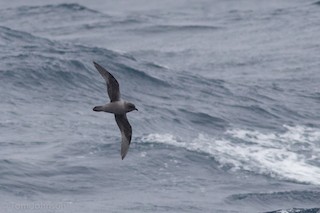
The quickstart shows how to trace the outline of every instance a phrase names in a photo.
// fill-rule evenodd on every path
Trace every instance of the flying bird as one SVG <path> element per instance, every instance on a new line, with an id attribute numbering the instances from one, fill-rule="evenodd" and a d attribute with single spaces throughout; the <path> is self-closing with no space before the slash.
<path id="1" fill-rule="evenodd" d="M 134 104 L 128 102 L 121 99 L 120 96 L 119 84 L 112 74 L 110 73 L 104 68 L 97 63 L 93 62 L 95 67 L 99 72 L 106 82 L 107 88 L 107 92 L 111 102 L 101 106 L 94 106 L 93 111 L 113 113 L 115 115 L 115 119 L 121 133 L 122 142 L 121 143 L 121 156 L 123 160 L 126 155 L 128 151 L 132 136 L 132 128 L 127 118 L 126 113 L 136 110 L 138 111 Z"/>

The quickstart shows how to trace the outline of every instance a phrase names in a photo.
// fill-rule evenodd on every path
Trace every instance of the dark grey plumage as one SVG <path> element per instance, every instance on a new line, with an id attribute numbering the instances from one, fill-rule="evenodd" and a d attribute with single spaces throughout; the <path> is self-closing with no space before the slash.
<path id="1" fill-rule="evenodd" d="M 129 111 L 137 110 L 134 104 L 124 101 L 120 99 L 120 95 L 119 84 L 112 74 L 111 74 L 104 68 L 100 65 L 93 61 L 94 65 L 106 82 L 108 95 L 110 99 L 110 103 L 102 106 L 96 106 L 92 109 L 95 111 L 102 111 L 111 113 L 115 114 L 115 119 L 118 126 L 120 130 L 122 139 L 121 148 L 121 156 L 123 160 L 128 151 L 132 136 L 132 128 L 127 118 L 126 113 L 131 112 Z"/>
<path id="2" fill-rule="evenodd" d="M 118 126 L 122 135 L 121 152 L 122 159 L 125 157 L 128 151 L 129 146 L 131 142 L 132 134 L 132 128 L 129 122 L 128 121 L 126 114 L 115 114 L 115 119 Z"/>
<path id="3" fill-rule="evenodd" d="M 110 99 L 111 102 L 118 101 L 120 100 L 120 93 L 119 84 L 112 74 L 110 73 L 104 68 L 95 62 L 94 63 L 93 61 L 94 65 L 101 75 L 105 80 L 107 85 L 107 89 L 108 95 Z"/>

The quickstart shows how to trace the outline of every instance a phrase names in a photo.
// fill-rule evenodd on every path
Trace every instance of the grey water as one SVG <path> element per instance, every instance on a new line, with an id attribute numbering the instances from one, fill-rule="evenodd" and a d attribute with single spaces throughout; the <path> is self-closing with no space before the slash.
<path id="1" fill-rule="evenodd" d="M 48 0 L 12 1 L 1 0 L 0 8 L 0 212 L 162 212 L 320 212 L 320 2 L 315 0 L 272 0 L 268 1 L 246 0 L 194 0 L 160 1 Z M 96 61 L 108 69 L 118 80 L 123 98 L 134 103 L 140 111 L 127 114 L 133 129 L 132 143 L 126 157 L 122 162 L 120 154 L 121 135 L 112 114 L 92 112 L 92 107 L 109 102 L 105 83 L 91 62 Z"/>

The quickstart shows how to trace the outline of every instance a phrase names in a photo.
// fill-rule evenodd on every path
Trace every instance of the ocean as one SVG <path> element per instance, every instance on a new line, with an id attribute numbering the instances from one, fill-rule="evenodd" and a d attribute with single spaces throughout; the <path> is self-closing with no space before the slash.
<path id="1" fill-rule="evenodd" d="M 173 1 L 139 0 L 133 1 L 77 0 L 1 0 L 0 6 L 0 213 L 39 212 L 43 213 L 134 212 L 219 212 L 223 213 L 288 212 L 315 213 L 320 211 L 320 0 L 272 0 L 268 1 L 248 0 L 181 0 Z M 104 81 L 92 64 L 94 60 L 109 70 L 118 80 L 123 99 L 133 102 L 139 110 L 127 115 L 133 129 L 132 141 L 126 158 L 121 161 L 120 150 L 121 135 L 112 114 L 93 112 L 92 107 L 109 102 Z"/>

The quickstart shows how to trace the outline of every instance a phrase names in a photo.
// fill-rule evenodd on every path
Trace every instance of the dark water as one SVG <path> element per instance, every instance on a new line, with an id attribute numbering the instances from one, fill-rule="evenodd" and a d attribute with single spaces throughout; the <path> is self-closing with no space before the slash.
<path id="1" fill-rule="evenodd" d="M 71 2 L 67 1 L 21 1 L 14 0 L 0 2 L 0 206 L 1 212 L 287 212 L 319 212 L 320 200 L 320 1 L 255 1 L 251 0 L 233 1 L 186 1 L 104 1 L 100 0 Z M 139 111 L 127 114 L 133 129 L 133 140 L 127 157 L 122 161 L 120 155 L 120 134 L 112 115 L 92 112 L 92 107 L 108 102 L 104 81 L 92 65 L 93 59 L 107 68 L 119 81 L 123 98 L 135 103 Z"/>

